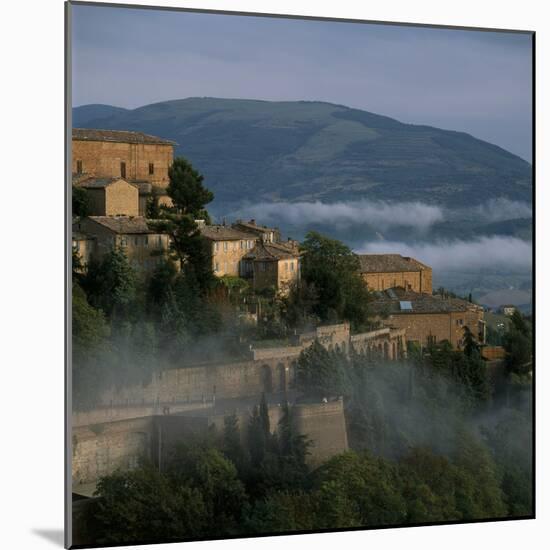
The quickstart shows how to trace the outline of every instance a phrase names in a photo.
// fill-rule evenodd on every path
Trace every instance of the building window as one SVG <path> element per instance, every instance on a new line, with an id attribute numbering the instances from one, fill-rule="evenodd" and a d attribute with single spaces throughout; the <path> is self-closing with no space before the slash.
<path id="1" fill-rule="evenodd" d="M 293 272 L 295 269 L 295 263 L 296 262 L 292 261 L 290 263 L 290 270 Z"/>
<path id="2" fill-rule="evenodd" d="M 144 242 L 145 246 L 148 246 L 148 238 L 147 234 L 144 238 Z"/>
<path id="3" fill-rule="evenodd" d="M 214 252 L 218 252 L 218 244 L 216 241 L 214 244 Z"/>
<path id="4" fill-rule="evenodd" d="M 160 234 L 158 237 L 158 245 L 162 247 L 162 237 Z"/>
<path id="5" fill-rule="evenodd" d="M 288 272 L 289 266 L 288 267 L 288 262 L 285 262 L 285 271 Z"/>
<path id="6" fill-rule="evenodd" d="M 134 237 L 134 242 L 135 246 L 138 246 L 139 242 L 139 237 L 137 236 Z"/>
<path id="7" fill-rule="evenodd" d="M 82 174 L 83 172 L 83 167 L 82 160 L 77 160 L 76 163 L 77 168 L 76 170 L 77 174 Z"/>
<path id="8" fill-rule="evenodd" d="M 125 162 L 121 162 L 120 165 L 121 178 L 126 178 L 126 164 Z"/>
<path id="9" fill-rule="evenodd" d="M 153 163 L 149 163 L 149 175 L 153 175 L 154 173 L 154 165 Z"/>
<path id="10" fill-rule="evenodd" d="M 228 242 L 224 242 L 223 250 L 226 252 L 228 251 Z"/>
<path id="11" fill-rule="evenodd" d="M 127 238 L 125 237 L 121 237 L 120 241 L 120 245 L 123 247 L 127 246 Z"/>
<path id="12" fill-rule="evenodd" d="M 219 271 L 219 264 L 220 263 L 216 262 L 214 267 L 214 271 L 217 272 Z"/>

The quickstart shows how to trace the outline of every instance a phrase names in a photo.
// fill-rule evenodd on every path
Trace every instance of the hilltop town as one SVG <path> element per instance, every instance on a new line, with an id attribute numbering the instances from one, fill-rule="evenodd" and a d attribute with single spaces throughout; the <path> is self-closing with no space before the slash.
<path id="1" fill-rule="evenodd" d="M 101 479 L 119 471 L 132 471 L 144 459 L 154 462 L 160 471 L 178 442 L 212 430 L 225 431 L 229 417 L 233 418 L 244 442 L 251 438 L 249 425 L 262 406 L 270 435 L 287 418 L 298 436 L 308 439 L 307 466 L 314 469 L 357 445 L 359 429 L 354 390 L 322 373 L 321 363 L 357 371 L 354 361 L 381 368 L 440 360 L 454 380 L 464 383 L 476 398 L 488 398 L 487 373 L 500 369 L 506 356 L 505 348 L 487 344 L 487 330 L 483 307 L 432 286 L 432 268 L 415 258 L 394 254 L 356 254 L 331 238 L 312 233 L 302 244 L 255 219 L 224 220 L 213 224 L 204 205 L 212 199 L 202 185 L 202 177 L 185 161 L 174 158 L 174 142 L 138 132 L 74 128 L 72 140 L 73 232 L 73 276 L 80 293 L 72 297 L 89 318 L 72 322 L 80 329 L 96 322 L 94 337 L 101 341 L 102 317 L 134 319 L 120 296 L 125 291 L 123 283 L 110 298 L 100 295 L 108 278 L 112 289 L 131 272 L 135 288 L 145 289 L 147 307 L 166 333 L 149 345 L 149 327 L 123 341 L 119 334 L 115 346 L 126 359 L 122 377 L 106 366 L 97 374 L 91 371 L 100 363 L 110 363 L 83 346 L 75 375 L 72 451 L 73 492 L 84 509 Z M 191 213 L 177 207 L 174 181 L 178 174 L 192 178 L 204 199 Z M 413 374 L 407 374 L 411 396 L 414 392 Z M 90 304 L 100 312 L 90 313 Z"/>

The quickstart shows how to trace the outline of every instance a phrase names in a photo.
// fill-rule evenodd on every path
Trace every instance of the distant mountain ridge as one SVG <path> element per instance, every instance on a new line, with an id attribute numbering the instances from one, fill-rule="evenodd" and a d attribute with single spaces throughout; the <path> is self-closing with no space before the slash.
<path id="1" fill-rule="evenodd" d="M 505 150 L 464 133 L 417 125 L 405 124 L 391 118 L 335 104 L 312 101 L 276 102 L 243 99 L 190 98 L 150 104 L 136 109 L 126 109 L 105 105 L 87 105 L 73 108 L 73 126 L 140 131 L 173 140 L 178 143 L 176 154 L 186 156 L 205 176 L 205 183 L 216 194 L 215 209 L 221 211 L 250 202 L 295 200 L 350 201 L 362 199 L 397 201 L 419 201 L 453 208 L 480 204 L 498 196 L 531 203 L 532 180 L 530 164 Z"/>

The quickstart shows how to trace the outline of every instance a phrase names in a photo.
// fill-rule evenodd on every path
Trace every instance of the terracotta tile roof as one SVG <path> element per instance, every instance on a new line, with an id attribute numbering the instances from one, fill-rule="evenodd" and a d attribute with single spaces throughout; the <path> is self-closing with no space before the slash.
<path id="1" fill-rule="evenodd" d="M 418 271 L 422 269 L 429 269 L 429 267 L 413 258 L 402 256 L 398 254 L 360 254 L 358 256 L 360 263 L 360 267 L 361 273 L 380 273 L 395 272 Z"/>
<path id="2" fill-rule="evenodd" d="M 73 128 L 72 133 L 73 140 L 84 141 L 96 141 L 113 142 L 139 144 L 177 145 L 174 141 L 167 140 L 159 137 L 150 135 L 140 132 L 97 129 Z"/>
<path id="3" fill-rule="evenodd" d="M 141 216 L 132 217 L 126 216 L 90 216 L 89 219 L 107 228 L 113 232 L 119 234 L 151 234 L 156 232 L 150 229 L 149 229 L 146 218 Z"/>
<path id="4" fill-rule="evenodd" d="M 251 220 L 247 221 L 237 220 L 233 225 L 236 229 L 240 229 L 242 230 L 263 233 L 276 232 L 279 230 L 276 228 L 271 228 L 266 226 L 258 225 L 256 224 L 255 220 Z"/>
<path id="5" fill-rule="evenodd" d="M 246 232 L 235 229 L 229 226 L 221 225 L 205 225 L 199 228 L 203 237 L 208 239 L 217 241 L 246 240 L 256 239 L 257 237 Z"/>
<path id="6" fill-rule="evenodd" d="M 244 259 L 255 260 L 276 260 L 298 258 L 300 254 L 298 250 L 293 246 L 288 244 L 278 243 L 258 242 L 252 251 L 251 251 L 244 256 Z"/>
<path id="7" fill-rule="evenodd" d="M 371 310 L 375 313 L 386 313 L 393 315 L 423 313 L 439 313 L 462 312 L 478 310 L 482 310 L 482 307 L 462 299 L 446 297 L 439 295 L 432 295 L 413 292 L 398 287 L 382 291 L 373 292 L 373 300 L 370 305 Z"/>

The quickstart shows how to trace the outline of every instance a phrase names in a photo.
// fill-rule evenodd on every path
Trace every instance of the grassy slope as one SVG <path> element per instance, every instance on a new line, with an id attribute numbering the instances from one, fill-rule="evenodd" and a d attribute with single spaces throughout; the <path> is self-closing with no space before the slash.
<path id="1" fill-rule="evenodd" d="M 105 128 L 139 130 L 178 141 L 177 153 L 186 156 L 205 174 L 207 185 L 214 190 L 218 202 L 238 203 L 243 200 L 352 200 L 360 198 L 388 200 L 413 200 L 455 206 L 477 204 L 498 196 L 524 201 L 531 200 L 531 165 L 498 147 L 476 139 L 466 134 L 422 126 L 403 124 L 390 118 L 333 104 L 318 102 L 274 102 L 204 98 L 190 98 L 148 105 L 134 110 L 117 110 L 97 118 L 81 116 L 86 106 L 75 109 L 76 116 L 88 126 L 100 126 Z"/>

